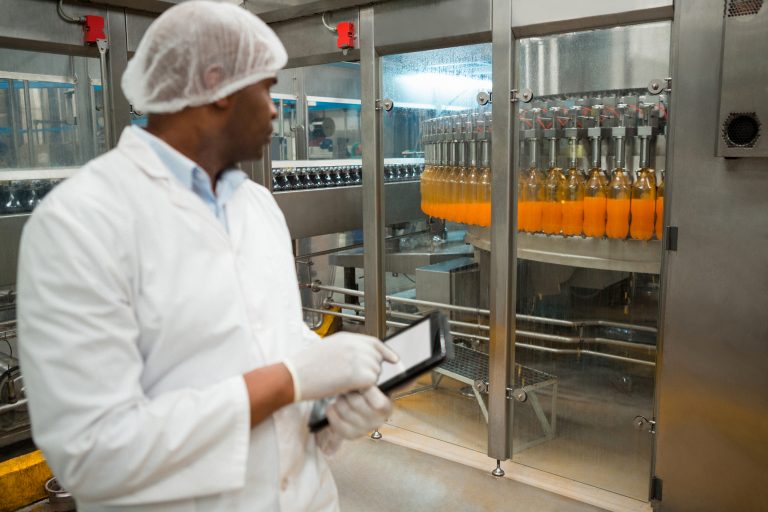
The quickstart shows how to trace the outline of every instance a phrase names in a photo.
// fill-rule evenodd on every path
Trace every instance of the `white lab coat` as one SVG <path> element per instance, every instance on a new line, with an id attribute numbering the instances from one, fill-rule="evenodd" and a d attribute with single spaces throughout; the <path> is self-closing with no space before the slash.
<path id="1" fill-rule="evenodd" d="M 317 339 L 303 322 L 289 234 L 282 213 L 267 190 L 249 181 L 241 186 L 226 206 L 229 234 L 200 199 L 174 179 L 141 138 L 126 129 L 116 149 L 95 160 L 48 195 L 26 224 L 21 246 L 18 285 L 18 319 L 22 371 L 29 400 L 34 440 L 42 449 L 55 475 L 76 497 L 80 511 L 204 512 L 215 511 L 322 511 L 338 509 L 337 491 L 328 467 L 306 427 L 310 404 L 291 404 L 250 430 L 248 397 L 242 373 L 279 361 Z"/>

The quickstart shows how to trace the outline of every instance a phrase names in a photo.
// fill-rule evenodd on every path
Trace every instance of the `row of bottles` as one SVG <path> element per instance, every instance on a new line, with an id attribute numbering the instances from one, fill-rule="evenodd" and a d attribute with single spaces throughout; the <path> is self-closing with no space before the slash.
<path id="1" fill-rule="evenodd" d="M 625 127 L 627 105 L 623 104 L 614 109 L 613 126 L 603 126 L 603 105 L 596 105 L 589 109 L 579 106 L 570 107 L 568 118 L 552 118 L 548 127 L 535 116 L 522 131 L 522 136 L 528 146 L 529 166 L 520 173 L 518 185 L 518 229 L 523 232 L 601 238 L 649 240 L 662 237 L 664 185 L 650 166 L 650 143 L 655 129 L 651 125 L 653 104 L 643 104 L 635 109 L 640 115 L 636 127 Z M 422 125 L 422 140 L 425 152 L 425 166 L 421 181 L 421 209 L 430 216 L 467 224 L 489 226 L 491 221 L 490 113 L 472 113 L 425 120 Z M 625 144 L 628 137 L 636 135 L 640 143 L 640 167 L 634 176 L 625 166 Z M 608 176 L 601 168 L 601 140 L 604 134 L 612 136 L 614 169 Z M 591 168 L 586 174 L 580 166 L 579 140 L 585 136 L 589 139 L 591 150 Z M 562 136 L 568 141 L 569 165 L 565 171 L 557 165 L 558 141 Z M 543 173 L 538 162 L 540 140 L 546 141 L 549 160 L 547 169 Z M 585 110 L 593 115 L 587 118 L 582 115 Z M 538 130 L 536 122 L 544 129 Z"/>
<path id="2" fill-rule="evenodd" d="M 579 167 L 577 153 L 579 132 L 576 109 L 568 126 L 564 131 L 569 150 L 569 164 L 566 173 L 557 165 L 557 132 L 553 129 L 544 129 L 544 138 L 548 141 L 549 166 L 545 175 L 540 172 L 536 159 L 538 155 L 538 138 L 535 130 L 531 129 L 524 132 L 531 157 L 527 170 L 521 172 L 518 187 L 518 230 L 530 233 L 543 233 L 553 235 L 603 237 L 618 239 L 631 238 L 637 240 L 661 239 L 664 207 L 664 183 L 656 184 L 655 171 L 650 168 L 650 139 L 653 134 L 652 126 L 637 126 L 637 136 L 640 142 L 640 167 L 634 180 L 625 167 L 625 144 L 628 133 L 622 122 L 610 129 L 613 141 L 615 167 L 609 177 L 601 170 L 600 140 L 602 131 L 599 125 L 586 130 L 592 153 L 591 168 L 586 177 Z"/>
<path id="3" fill-rule="evenodd" d="M 481 226 L 489 226 L 491 219 L 491 203 L 490 132 L 491 121 L 490 114 L 481 114 L 476 113 L 469 115 L 465 114 L 432 119 L 425 121 L 422 126 L 422 138 L 425 150 L 425 168 L 421 178 L 421 209 L 428 215 L 452 221 Z"/>
<path id="4" fill-rule="evenodd" d="M 0 181 L 0 214 L 15 214 L 31 212 L 42 200 L 45 195 L 59 183 L 64 180 L 58 179 L 47 179 L 45 180 L 24 180 Z"/>
<path id="5" fill-rule="evenodd" d="M 322 166 L 287 168 L 273 169 L 272 178 L 272 192 L 277 192 L 358 185 L 362 185 L 362 167 L 360 163 L 355 165 L 335 166 Z M 416 162 L 412 163 L 384 164 L 384 182 L 393 182 L 418 180 L 424 171 L 424 165 Z"/>
<path id="6" fill-rule="evenodd" d="M 614 137 L 614 146 L 616 150 L 616 166 L 609 176 L 601 168 L 600 143 L 600 129 L 589 129 L 592 152 L 591 167 L 586 176 L 579 167 L 576 153 L 577 141 L 575 137 L 569 137 L 570 156 L 568 169 L 564 172 L 556 163 L 556 140 L 553 135 L 548 137 L 550 161 L 546 173 L 541 172 L 536 161 L 538 139 L 534 137 L 526 138 L 532 156 L 529 167 L 520 174 L 518 186 L 518 230 L 523 232 L 601 238 L 649 240 L 654 237 L 662 239 L 664 184 L 660 179 L 658 185 L 654 169 L 649 168 L 648 147 L 648 136 L 638 128 L 638 133 L 641 143 L 641 156 L 640 167 L 634 180 L 624 165 L 624 136 Z"/>

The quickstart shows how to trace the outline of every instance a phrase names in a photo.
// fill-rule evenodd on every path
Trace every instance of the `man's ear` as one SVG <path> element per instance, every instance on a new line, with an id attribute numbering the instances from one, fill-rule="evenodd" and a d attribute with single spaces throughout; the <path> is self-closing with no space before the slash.
<path id="1" fill-rule="evenodd" d="M 232 103 L 232 99 L 230 95 L 215 101 L 212 105 L 218 108 L 219 109 L 224 110 L 229 109 Z"/>

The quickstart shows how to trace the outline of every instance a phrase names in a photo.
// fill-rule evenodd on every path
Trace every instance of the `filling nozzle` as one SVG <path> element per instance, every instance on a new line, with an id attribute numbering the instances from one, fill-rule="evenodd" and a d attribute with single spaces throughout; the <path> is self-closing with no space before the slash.
<path id="1" fill-rule="evenodd" d="M 530 167 L 538 169 L 539 167 L 539 159 L 538 138 L 534 137 L 528 139 L 529 147 L 529 153 Z"/>
<path id="2" fill-rule="evenodd" d="M 619 169 L 623 169 L 625 166 L 625 139 L 623 136 L 614 137 L 614 146 L 615 168 Z"/>
<path id="3" fill-rule="evenodd" d="M 599 135 L 590 136 L 591 154 L 591 168 L 600 168 L 602 163 L 601 154 L 601 139 Z"/>
<path id="4" fill-rule="evenodd" d="M 552 168 L 557 167 L 557 140 L 556 136 L 548 137 L 548 142 L 549 154 L 548 152 L 549 160 L 549 167 Z"/>

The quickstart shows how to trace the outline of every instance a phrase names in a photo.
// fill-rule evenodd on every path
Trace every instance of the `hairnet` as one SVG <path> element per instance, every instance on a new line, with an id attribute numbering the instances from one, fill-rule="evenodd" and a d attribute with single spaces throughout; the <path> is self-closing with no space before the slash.
<path id="1" fill-rule="evenodd" d="M 275 33 L 262 21 L 247 10 L 230 4 L 201 0 L 190 0 L 170 8 L 151 24 L 141 41 L 122 78 L 122 89 L 135 110 L 148 113 L 168 113 L 180 111 L 186 107 L 209 104 L 266 78 L 274 77 L 287 61 L 286 51 Z"/>

